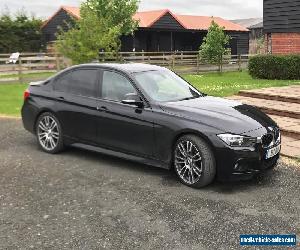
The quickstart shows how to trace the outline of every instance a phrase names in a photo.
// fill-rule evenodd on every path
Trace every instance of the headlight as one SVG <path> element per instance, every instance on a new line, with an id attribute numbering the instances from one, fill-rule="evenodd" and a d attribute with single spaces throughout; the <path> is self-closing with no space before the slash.
<path id="1" fill-rule="evenodd" d="M 238 135 L 226 134 L 221 134 L 217 136 L 228 145 L 232 147 L 239 147 L 250 148 L 254 147 L 258 140 L 256 137 L 250 137 Z"/>

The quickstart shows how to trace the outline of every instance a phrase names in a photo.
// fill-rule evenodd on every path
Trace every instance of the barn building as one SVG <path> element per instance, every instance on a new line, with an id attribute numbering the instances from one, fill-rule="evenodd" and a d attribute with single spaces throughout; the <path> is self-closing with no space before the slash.
<path id="1" fill-rule="evenodd" d="M 249 50 L 249 30 L 240 25 L 224 19 L 217 17 L 182 15 L 175 14 L 168 10 L 159 10 L 155 11 L 137 12 L 133 18 L 139 22 L 138 28 L 133 35 L 121 37 L 121 51 L 125 52 L 134 51 L 156 52 L 183 51 L 197 51 L 202 43 L 203 39 L 206 35 L 212 20 L 213 20 L 225 29 L 226 33 L 231 36 L 230 47 L 232 55 L 243 54 L 248 54 Z M 79 8 L 63 6 L 50 18 L 44 24 L 42 28 L 43 35 L 46 42 L 50 43 L 56 40 L 56 33 L 60 27 L 67 29 L 66 23 L 71 23 L 80 18 L 80 13 Z"/>
<path id="2" fill-rule="evenodd" d="M 263 19 L 262 17 L 260 18 L 255 18 L 241 19 L 231 20 L 232 22 L 240 25 L 246 28 L 250 31 L 249 36 L 249 54 L 251 54 L 264 53 L 264 49 L 263 42 L 264 38 L 263 27 Z"/>
<path id="3" fill-rule="evenodd" d="M 276 54 L 300 54 L 300 0 L 264 0 L 264 28 L 266 47 L 266 52 Z"/>

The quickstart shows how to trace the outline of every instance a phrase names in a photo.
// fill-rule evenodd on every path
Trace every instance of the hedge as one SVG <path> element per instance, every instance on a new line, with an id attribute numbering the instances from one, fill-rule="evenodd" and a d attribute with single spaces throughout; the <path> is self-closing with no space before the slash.
<path id="1" fill-rule="evenodd" d="M 254 78 L 266 79 L 291 80 L 296 80 L 300 79 L 300 55 L 288 55 L 284 56 L 274 55 L 259 55 L 250 58 L 249 63 L 249 71 L 250 75 Z"/>

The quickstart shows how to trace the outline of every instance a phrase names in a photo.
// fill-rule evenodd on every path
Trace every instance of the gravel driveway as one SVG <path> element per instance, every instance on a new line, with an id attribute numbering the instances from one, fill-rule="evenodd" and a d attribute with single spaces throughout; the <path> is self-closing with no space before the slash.
<path id="1" fill-rule="evenodd" d="M 300 234 L 300 168 L 281 163 L 277 169 L 251 181 L 234 183 L 216 183 L 202 190 L 195 190 L 181 185 L 172 172 L 73 148 L 59 155 L 47 155 L 38 149 L 34 137 L 24 130 L 20 120 L 12 119 L 0 119 L 0 249 L 113 249 L 239 249 L 239 235 L 247 233 L 286 234 L 295 233 Z"/>

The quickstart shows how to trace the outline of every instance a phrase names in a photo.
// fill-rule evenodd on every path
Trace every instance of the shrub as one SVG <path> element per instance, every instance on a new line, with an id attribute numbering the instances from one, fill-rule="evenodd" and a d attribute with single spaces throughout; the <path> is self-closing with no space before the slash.
<path id="1" fill-rule="evenodd" d="M 254 78 L 267 79 L 290 80 L 295 80 L 300 79 L 300 55 L 288 55 L 284 56 L 274 55 L 258 55 L 250 58 L 249 63 L 249 71 L 250 75 Z"/>
<path id="2" fill-rule="evenodd" d="M 23 11 L 19 11 L 16 15 L 11 15 L 7 9 L 7 13 L 1 13 L 2 9 L 1 7 L 0 16 L 0 53 L 26 52 L 37 52 L 41 50 L 43 45 L 41 29 L 40 28 L 43 22 L 42 20 L 29 15 Z"/>

